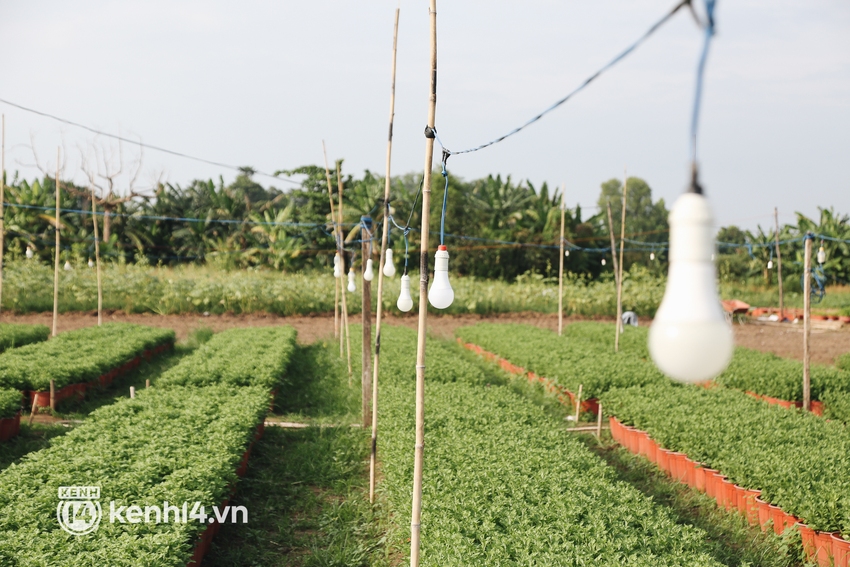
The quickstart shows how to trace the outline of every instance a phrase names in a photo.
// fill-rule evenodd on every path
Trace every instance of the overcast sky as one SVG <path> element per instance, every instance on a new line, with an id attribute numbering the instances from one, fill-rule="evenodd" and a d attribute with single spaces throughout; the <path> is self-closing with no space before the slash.
<path id="1" fill-rule="evenodd" d="M 0 98 L 102 129 L 211 160 L 272 171 L 322 162 L 321 141 L 326 140 L 330 159 L 344 158 L 347 173 L 384 172 L 388 114 L 393 15 L 398 0 L 281 2 L 165 1 L 48 1 L 0 0 Z M 815 216 L 820 205 L 850 214 L 850 3 L 845 0 L 719 0 L 717 9 L 718 33 L 708 62 L 699 147 L 704 185 L 720 225 L 771 225 L 773 206 L 779 206 L 782 222 L 792 222 L 794 210 Z M 449 149 L 464 149 L 500 136 L 560 98 L 635 39 L 674 5 L 674 0 L 504 1 L 438 0 L 438 131 Z M 670 205 L 688 181 L 688 133 L 696 64 L 703 36 L 686 10 L 681 12 L 636 52 L 553 114 L 495 147 L 449 160 L 449 171 L 468 180 L 494 173 L 551 185 L 565 184 L 569 204 L 595 205 L 601 182 L 624 173 L 641 177 Z M 428 0 L 401 0 L 393 173 L 422 172 L 428 91 Z M 34 178 L 32 140 L 43 168 L 53 168 L 58 143 L 68 154 L 64 177 L 82 181 L 78 149 L 93 142 L 92 134 L 0 104 L 6 119 L 7 168 Z M 222 175 L 229 181 L 235 172 L 146 150 L 141 186 L 150 186 L 158 176 L 175 183 Z"/>

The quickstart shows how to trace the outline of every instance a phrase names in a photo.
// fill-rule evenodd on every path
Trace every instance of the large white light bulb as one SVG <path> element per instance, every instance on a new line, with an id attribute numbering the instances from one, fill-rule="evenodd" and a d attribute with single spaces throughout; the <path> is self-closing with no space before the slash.
<path id="1" fill-rule="evenodd" d="M 453 290 L 449 282 L 448 273 L 448 264 L 449 256 L 446 246 L 440 244 L 435 256 L 435 264 L 434 281 L 428 293 L 428 299 L 432 306 L 438 309 L 446 309 L 452 304 L 454 297 Z"/>
<path id="2" fill-rule="evenodd" d="M 29 247 L 27 247 L 25 254 L 27 259 L 32 259 L 34 255 L 34 254 L 33 250 Z"/>
<path id="3" fill-rule="evenodd" d="M 391 278 L 395 276 L 396 270 L 393 261 L 393 251 L 391 248 L 387 248 L 384 263 L 383 272 L 384 276 Z"/>
<path id="4" fill-rule="evenodd" d="M 72 267 L 69 261 L 66 261 L 64 265 L 64 269 L 65 271 L 69 271 L 72 270 Z"/>
<path id="5" fill-rule="evenodd" d="M 94 261 L 90 258 L 88 260 L 88 266 L 89 268 L 93 268 L 95 265 Z"/>
<path id="6" fill-rule="evenodd" d="M 655 260 L 655 255 L 653 251 L 651 254 L 650 252 L 650 260 L 653 261 Z"/>
<path id="7" fill-rule="evenodd" d="M 826 254 L 823 246 L 820 246 L 817 255 L 817 260 L 820 265 L 824 264 L 826 259 Z"/>
<path id="8" fill-rule="evenodd" d="M 397 304 L 398 309 L 403 312 L 409 312 L 413 306 L 413 302 L 410 293 L 410 279 L 409 275 L 405 274 L 401 278 L 401 289 Z"/>
<path id="9" fill-rule="evenodd" d="M 769 260 L 767 264 L 767 269 L 769 270 L 773 269 L 773 264 L 772 260 Z"/>
<path id="10" fill-rule="evenodd" d="M 363 273 L 363 279 L 368 282 L 371 282 L 374 278 L 373 264 L 373 260 L 371 258 L 367 259 Z"/>
<path id="11" fill-rule="evenodd" d="M 712 235 L 713 218 L 707 199 L 701 194 L 690 192 L 679 197 L 672 208 L 669 219 L 670 233 L 669 268 L 666 290 L 649 332 L 649 350 L 654 361 L 661 371 L 675 380 L 688 383 L 702 382 L 716 376 L 726 368 L 732 356 L 734 344 L 731 326 L 727 322 L 720 304 L 717 290 L 715 266 L 712 262 L 714 243 Z"/>
<path id="12" fill-rule="evenodd" d="M 353 267 L 349 270 L 348 277 L 348 283 L 347 290 L 352 293 L 356 291 L 355 282 L 355 275 Z"/>

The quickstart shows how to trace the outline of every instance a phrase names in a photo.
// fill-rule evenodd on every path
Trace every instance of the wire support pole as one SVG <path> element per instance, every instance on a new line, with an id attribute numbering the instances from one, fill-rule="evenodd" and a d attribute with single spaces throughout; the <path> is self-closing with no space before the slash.
<path id="1" fill-rule="evenodd" d="M 610 203 L 610 199 L 606 203 L 607 214 L 611 251 L 615 283 L 615 288 L 619 290 L 619 275 L 616 250 L 611 208 Z M 619 325 L 615 325 L 615 353 L 618 352 L 619 340 Z"/>
<path id="2" fill-rule="evenodd" d="M 5 237 L 5 114 L 3 114 L 1 119 L 2 125 L 0 125 L 0 311 L 2 311 L 3 272 Z"/>
<path id="3" fill-rule="evenodd" d="M 779 234 L 778 208 L 774 207 L 775 233 L 775 250 L 777 257 L 777 273 L 779 296 L 780 322 L 784 320 L 784 299 L 782 273 L 782 265 L 780 245 Z"/>
<path id="4" fill-rule="evenodd" d="M 370 462 L 370 483 L 369 494 L 370 504 L 374 504 L 375 500 L 378 423 L 378 388 L 383 302 L 384 270 L 388 245 L 388 237 L 390 225 L 391 162 L 395 96 L 398 26 L 400 10 L 398 7 L 395 12 L 392 59 L 390 105 L 384 193 L 384 220 L 382 230 L 381 248 L 379 260 L 375 335 L 375 350 L 373 367 L 372 394 L 372 420 Z"/>
<path id="5" fill-rule="evenodd" d="M 365 277 L 368 261 L 372 255 L 371 236 L 365 222 L 361 228 L 361 335 L 362 339 L 361 346 L 361 422 L 363 429 L 369 428 L 372 422 L 372 388 L 371 381 L 372 377 L 371 318 L 371 284 Z"/>
<path id="6" fill-rule="evenodd" d="M 565 240 L 565 199 L 564 195 L 565 189 L 565 182 L 562 186 L 560 213 L 560 229 L 559 252 L 559 277 L 558 300 L 558 335 L 562 337 L 563 327 L 563 284 L 564 262 L 564 256 L 565 252 L 564 248 Z"/>
<path id="7" fill-rule="evenodd" d="M 424 453 L 424 402 L 426 331 L 428 296 L 428 258 L 431 182 L 434 147 L 434 138 L 428 135 L 426 130 L 425 156 L 423 182 L 420 255 L 420 289 L 416 368 L 416 390 L 414 468 L 411 523 L 411 542 L 410 563 L 411 567 L 419 567 Z M 435 125 L 437 94 L 437 21 L 436 0 L 430 0 L 429 10 L 430 28 L 430 77 L 427 128 L 432 132 Z"/>
<path id="8" fill-rule="evenodd" d="M 810 232 L 805 237 L 804 258 L 804 306 L 803 349 L 803 408 L 806 412 L 811 410 L 810 371 L 810 345 L 811 323 L 811 298 L 812 260 L 812 242 L 814 237 Z"/>
<path id="9" fill-rule="evenodd" d="M 349 388 L 351 385 L 353 373 L 352 370 L 350 329 L 348 317 L 347 301 L 344 291 L 342 294 L 342 303 L 343 317 L 346 345 L 347 361 L 349 380 Z M 344 241 L 342 232 L 343 210 L 343 196 L 344 186 L 341 175 L 340 162 L 336 161 L 336 168 L 338 191 L 338 199 L 339 207 L 338 211 L 339 219 L 338 225 L 339 237 L 339 247 L 342 254 Z M 341 259 L 341 266 L 344 266 L 344 261 Z M 346 274 L 343 270 L 342 275 Z M 352 256 L 352 265 L 354 260 Z"/>
<path id="10" fill-rule="evenodd" d="M 627 176 L 625 168 L 624 170 L 624 178 L 622 204 L 621 227 L 619 258 L 619 262 L 617 266 L 618 273 L 617 284 L 617 317 L 616 326 L 618 331 L 615 343 L 615 351 L 618 351 L 619 343 L 619 336 L 624 330 L 622 319 L 622 305 L 624 258 L 625 227 L 626 217 L 627 195 Z"/>
<path id="11" fill-rule="evenodd" d="M 96 201 L 94 187 L 93 185 L 91 189 L 92 203 L 92 214 L 95 252 L 97 293 L 98 326 L 102 326 L 102 308 L 103 304 L 102 283 L 101 262 L 100 257 L 99 234 L 98 223 L 96 213 Z"/>
<path id="12" fill-rule="evenodd" d="M 55 182 L 55 233 L 54 276 L 53 310 L 52 331 L 52 336 L 55 337 L 58 333 L 58 300 L 59 278 L 60 246 L 60 181 L 59 177 L 60 171 L 60 148 L 57 148 L 57 156 Z"/>

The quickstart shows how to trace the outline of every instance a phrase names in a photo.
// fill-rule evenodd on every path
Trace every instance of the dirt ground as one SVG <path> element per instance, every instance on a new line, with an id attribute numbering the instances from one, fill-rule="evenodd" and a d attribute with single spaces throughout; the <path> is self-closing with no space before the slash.
<path id="1" fill-rule="evenodd" d="M 192 331 L 205 327 L 217 331 L 235 327 L 265 326 L 289 324 L 298 330 L 300 342 L 305 343 L 333 336 L 334 324 L 333 316 L 307 316 L 285 317 L 266 314 L 230 315 L 182 315 L 126 314 L 122 312 L 104 314 L 105 321 L 128 322 L 174 329 L 179 340 L 184 341 Z M 736 344 L 794 359 L 802 359 L 802 325 L 771 326 L 752 323 L 742 325 L 735 323 Z M 428 317 L 428 325 L 432 334 L 451 339 L 456 328 L 482 321 L 514 322 L 530 324 L 554 330 L 558 328 L 556 314 L 515 313 L 487 317 L 475 315 Z M 850 326 L 837 330 L 812 329 L 812 362 L 822 364 L 833 364 L 837 356 L 850 351 Z M 97 321 L 96 312 L 60 313 L 58 324 L 59 332 L 95 325 Z M 52 324 L 52 313 L 43 313 L 19 315 L 4 313 L 0 316 L 0 322 Z M 390 325 L 400 325 L 417 328 L 417 316 L 400 317 L 388 314 L 384 321 Z M 350 316 L 350 322 L 360 322 L 360 314 Z M 565 324 L 582 320 L 578 318 L 566 318 Z"/>

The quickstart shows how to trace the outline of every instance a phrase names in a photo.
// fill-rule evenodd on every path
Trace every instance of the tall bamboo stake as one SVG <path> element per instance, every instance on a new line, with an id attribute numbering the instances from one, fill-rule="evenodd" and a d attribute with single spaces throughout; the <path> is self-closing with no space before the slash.
<path id="1" fill-rule="evenodd" d="M 422 499 L 422 484 L 424 453 L 424 400 L 426 333 L 428 294 L 428 259 L 431 179 L 434 144 L 434 136 L 428 129 L 426 138 L 423 184 L 420 257 L 420 288 L 416 370 L 416 402 L 415 417 L 416 423 L 411 525 L 411 567 L 419 567 Z M 437 92 L 437 23 L 436 0 L 430 0 L 429 12 L 430 24 L 430 77 L 427 127 L 433 130 L 435 123 Z"/>
<path id="2" fill-rule="evenodd" d="M 57 157 L 55 183 L 55 251 L 53 309 L 52 336 L 57 336 L 58 332 L 58 298 L 59 276 L 60 248 L 60 189 L 59 170 L 60 148 L 57 148 Z"/>
<path id="3" fill-rule="evenodd" d="M 808 233 L 805 238 L 804 269 L 804 321 L 803 344 L 803 409 L 810 412 L 811 406 L 810 379 L 810 343 L 811 321 L 811 305 L 812 243 L 813 239 L 811 233 Z"/>
<path id="4" fill-rule="evenodd" d="M 782 268 L 779 233 L 778 210 L 775 206 L 774 212 L 775 222 L 775 250 L 777 257 L 777 272 L 779 296 L 780 322 L 784 320 L 784 296 L 783 291 Z"/>
<path id="5" fill-rule="evenodd" d="M 343 332 L 340 333 L 341 345 L 340 354 L 342 357 L 342 340 L 344 335 L 347 335 L 348 329 L 347 311 L 346 294 L 343 282 L 346 273 L 345 268 L 345 261 L 342 244 L 343 240 L 341 220 L 342 220 L 341 203 L 342 205 L 342 189 L 340 185 L 340 214 L 338 223 L 334 231 L 336 243 L 337 251 L 340 257 L 340 265 L 341 279 L 340 284 L 342 287 L 341 293 L 342 305 L 342 316 Z M 332 185 L 325 144 L 323 140 L 322 144 L 325 165 L 331 218 L 333 224 L 335 217 Z M 350 358 L 350 342 L 349 340 L 348 359 L 349 381 L 349 387 L 351 384 L 352 374 Z M 339 175 L 339 169 L 337 166 L 337 171 Z"/>
<path id="6" fill-rule="evenodd" d="M 379 261 L 376 318 L 376 334 L 372 387 L 372 419 L 370 469 L 370 503 L 375 504 L 376 462 L 378 421 L 378 386 L 383 300 L 384 267 L 388 242 L 390 207 L 391 167 L 392 134 L 393 130 L 395 93 L 397 42 L 399 14 L 400 10 L 396 8 L 393 41 L 392 70 L 388 139 L 386 161 L 384 196 L 384 215 L 381 246 Z"/>
<path id="7" fill-rule="evenodd" d="M 339 337 L 339 318 L 340 312 L 339 308 L 340 278 L 335 278 L 335 290 L 334 313 L 334 336 L 335 338 Z M 340 355 L 342 355 L 342 343 L 340 343 L 341 350 Z M 339 257 L 335 254 L 334 259 Z M 337 271 L 339 268 L 337 265 L 336 267 Z"/>
<path id="8" fill-rule="evenodd" d="M 619 290 L 619 275 L 617 258 L 615 242 L 613 230 L 613 225 L 611 209 L 609 200 L 606 204 L 611 249 L 615 282 L 615 289 Z M 619 338 L 619 324 L 615 324 L 615 352 L 618 352 Z"/>
<path id="9" fill-rule="evenodd" d="M 350 339 L 350 328 L 348 318 L 347 302 L 345 293 L 342 293 L 342 303 L 344 330 L 346 341 L 346 347 L 349 382 L 349 387 L 351 386 L 352 380 L 351 342 Z M 343 235 L 343 193 L 344 185 L 342 180 L 339 160 L 336 163 L 336 172 L 338 181 L 339 219 L 340 248 L 342 251 Z"/>
<path id="10" fill-rule="evenodd" d="M 102 285 L 101 266 L 99 252 L 99 238 L 98 225 L 96 211 L 96 205 L 94 187 L 92 187 L 92 211 L 94 230 L 95 247 L 96 267 L 97 289 L 97 294 L 98 326 L 102 326 L 102 301 L 103 297 L 102 292 Z"/>
<path id="11" fill-rule="evenodd" d="M 564 261 L 564 243 L 565 229 L 565 199 L 564 194 L 565 188 L 565 184 L 562 185 L 560 229 L 559 264 L 558 311 L 558 333 L 561 337 L 563 329 L 563 283 Z"/>
<path id="12" fill-rule="evenodd" d="M 2 118 L 2 127 L 0 127 L 0 311 L 2 311 L 3 268 L 5 237 L 5 143 L 5 116 L 3 113 Z"/>
<path id="13" fill-rule="evenodd" d="M 361 320 L 362 326 L 361 371 L 361 398 L 362 406 L 361 417 L 364 430 L 372 423 L 371 409 L 372 397 L 371 375 L 371 359 L 372 355 L 371 346 L 371 283 L 361 276 Z M 371 254 L 371 235 L 369 231 L 371 227 L 371 218 L 367 226 L 366 219 L 361 217 L 361 222 L 365 225 L 361 230 L 361 273 L 365 274 L 367 261 Z"/>
<path id="14" fill-rule="evenodd" d="M 624 180 L 622 204 L 622 209 L 621 232 L 619 258 L 617 285 L 617 319 L 616 323 L 617 331 L 617 337 L 615 343 L 615 351 L 618 351 L 619 339 L 619 334 L 623 332 L 622 313 L 622 300 L 623 278 L 623 263 L 624 244 L 627 197 L 627 178 L 624 169 Z"/>

